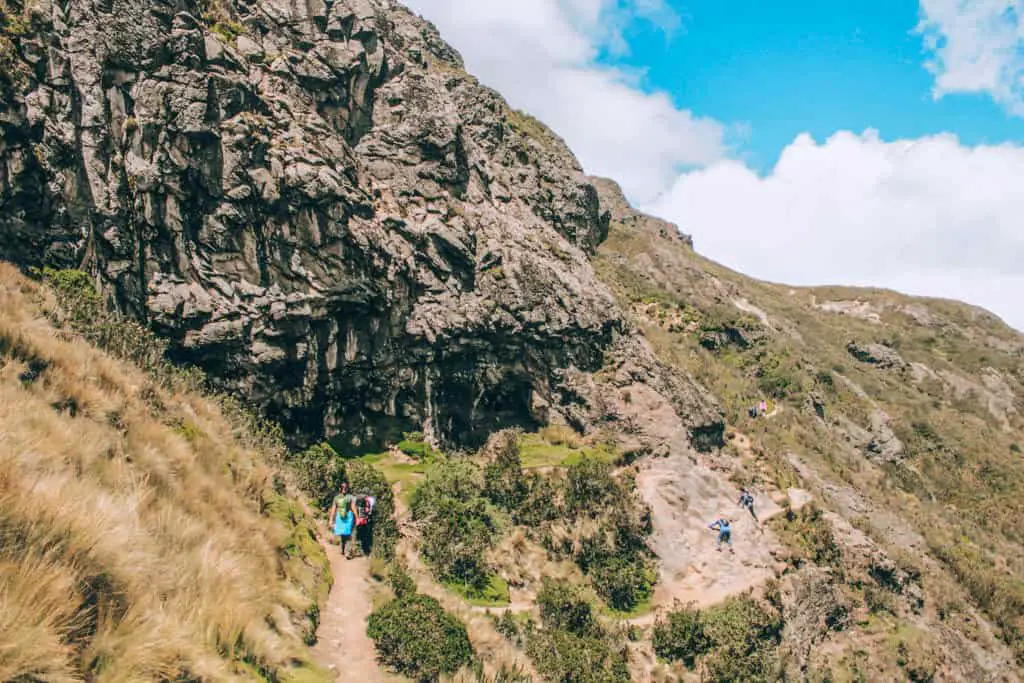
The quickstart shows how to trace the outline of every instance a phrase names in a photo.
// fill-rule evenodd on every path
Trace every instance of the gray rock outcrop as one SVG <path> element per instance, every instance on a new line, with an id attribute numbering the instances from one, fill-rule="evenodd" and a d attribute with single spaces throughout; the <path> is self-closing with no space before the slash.
<path id="1" fill-rule="evenodd" d="M 246 396 L 302 441 L 328 436 L 347 446 L 372 447 L 404 430 L 421 429 L 437 440 L 476 445 L 495 429 L 563 420 L 587 429 L 623 412 L 579 395 L 573 385 L 605 387 L 598 373 L 616 348 L 629 348 L 634 377 L 669 403 L 681 428 L 701 441 L 721 438 L 721 414 L 713 398 L 688 378 L 672 377 L 634 337 L 610 294 L 595 276 L 588 257 L 606 236 L 609 218 L 592 183 L 558 137 L 465 73 L 460 56 L 425 22 L 391 0 L 99 0 L 90 3 L 38 0 L 25 10 L 30 30 L 10 40 L 17 69 L 0 76 L 0 257 L 20 264 L 86 268 L 97 275 L 112 303 L 171 339 L 174 359 L 203 367 L 220 387 Z"/>

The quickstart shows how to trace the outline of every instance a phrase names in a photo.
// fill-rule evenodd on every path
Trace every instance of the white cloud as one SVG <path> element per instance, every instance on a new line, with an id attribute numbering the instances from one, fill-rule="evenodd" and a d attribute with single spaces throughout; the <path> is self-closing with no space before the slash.
<path id="1" fill-rule="evenodd" d="M 536 115 L 567 141 L 588 173 L 617 178 L 631 198 L 648 202 L 669 187 L 681 168 L 702 166 L 724 157 L 726 128 L 717 121 L 696 116 L 675 106 L 667 94 L 641 90 L 634 74 L 598 63 L 602 51 L 620 55 L 629 50 L 621 33 L 633 21 L 649 21 L 668 33 L 679 29 L 679 18 L 664 0 L 520 0 L 516 2 L 492 0 L 407 0 L 407 5 L 436 24 L 444 37 L 462 53 L 469 70 L 486 84 L 499 90 L 513 106 Z"/>
<path id="2" fill-rule="evenodd" d="M 917 29 L 924 35 L 926 48 L 932 52 L 934 59 L 928 65 L 936 77 L 934 94 L 937 98 L 949 93 L 987 93 L 1015 115 L 1024 115 L 1024 0 L 920 0 L 921 22 Z"/>
<path id="3" fill-rule="evenodd" d="M 887 287 L 910 293 L 964 300 L 990 309 L 1024 331 L 1024 195 L 1018 185 L 1024 174 L 1024 148 L 1011 145 L 967 147 L 951 135 L 885 142 L 872 130 L 860 135 L 841 131 L 819 145 L 807 134 L 800 135 L 784 151 L 772 173 L 762 178 L 740 162 L 725 160 L 679 177 L 672 190 L 645 209 L 673 221 L 694 236 L 697 249 L 707 256 L 750 275 L 774 281 L 805 285 L 842 284 Z"/>

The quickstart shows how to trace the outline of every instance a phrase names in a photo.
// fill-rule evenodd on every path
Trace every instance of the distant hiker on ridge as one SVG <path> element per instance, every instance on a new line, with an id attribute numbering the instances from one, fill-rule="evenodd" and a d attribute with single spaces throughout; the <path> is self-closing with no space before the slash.
<path id="1" fill-rule="evenodd" d="M 356 513 L 354 501 L 354 497 L 348 493 L 348 484 L 343 482 L 340 487 L 340 492 L 333 500 L 329 515 L 332 529 L 339 538 L 341 553 L 346 559 L 350 559 L 350 552 L 346 551 L 351 540 L 356 518 Z"/>
<path id="2" fill-rule="evenodd" d="M 729 552 L 734 553 L 731 541 L 731 521 L 723 516 L 708 526 L 708 528 L 719 531 L 717 542 L 717 549 L 720 553 L 723 540 L 729 547 Z"/>

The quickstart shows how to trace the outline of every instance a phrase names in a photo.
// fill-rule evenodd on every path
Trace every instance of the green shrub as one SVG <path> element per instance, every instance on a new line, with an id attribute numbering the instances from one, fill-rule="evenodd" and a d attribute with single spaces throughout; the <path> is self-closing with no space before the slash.
<path id="1" fill-rule="evenodd" d="M 314 505 L 324 510 L 328 509 L 341 484 L 347 479 L 344 464 L 335 450 L 326 442 L 311 447 L 291 457 L 290 462 L 295 474 L 295 482 L 303 492 L 307 494 Z"/>
<path id="2" fill-rule="evenodd" d="M 219 21 L 215 23 L 210 27 L 210 31 L 220 36 L 227 44 L 234 44 L 235 40 L 239 36 L 245 32 L 245 27 L 234 21 Z"/>
<path id="3" fill-rule="evenodd" d="M 515 523 L 537 528 L 544 523 L 565 517 L 564 501 L 565 487 L 562 481 L 555 476 L 547 476 L 535 473 L 529 473 L 526 477 L 526 494 L 524 502 L 512 512 Z"/>
<path id="4" fill-rule="evenodd" d="M 628 657 L 626 649 L 616 650 L 601 638 L 580 636 L 563 630 L 552 629 L 536 631 L 529 638 L 526 651 L 538 672 L 547 680 L 569 683 L 610 683 L 627 682 L 631 680 L 628 664 Z"/>
<path id="5" fill-rule="evenodd" d="M 606 511 L 608 507 L 616 503 L 617 486 L 612 476 L 613 466 L 608 462 L 588 456 L 568 468 L 566 494 L 566 504 L 573 514 L 595 517 Z"/>
<path id="6" fill-rule="evenodd" d="M 408 573 L 405 567 L 402 563 L 396 561 L 392 564 L 388 573 L 388 582 L 396 597 L 401 598 L 413 595 L 418 591 L 415 582 Z"/>
<path id="7" fill-rule="evenodd" d="M 594 615 L 592 606 L 578 587 L 565 580 L 545 577 L 536 599 L 543 624 L 550 629 L 562 630 L 580 636 L 601 636 L 601 629 Z"/>
<path id="8" fill-rule="evenodd" d="M 484 556 L 491 547 L 497 531 L 496 525 L 483 499 L 475 498 L 467 502 L 450 499 L 443 499 L 436 514 L 429 518 L 423 530 L 422 539 L 422 554 L 439 578 L 444 582 L 457 584 L 476 594 L 482 594 L 490 584 L 492 571 Z"/>
<path id="9" fill-rule="evenodd" d="M 495 451 L 494 458 L 484 468 L 484 494 L 494 505 L 514 513 L 523 505 L 529 492 L 521 461 L 518 435 L 514 432 L 506 432 L 500 436 Z"/>
<path id="10" fill-rule="evenodd" d="M 500 634 L 510 641 L 518 645 L 521 645 L 522 636 L 525 629 L 523 621 L 530 618 L 528 614 L 524 614 L 518 615 L 510 610 L 506 610 L 498 617 L 494 617 L 495 628 Z"/>
<path id="11" fill-rule="evenodd" d="M 666 621 L 658 621 L 653 629 L 652 642 L 653 648 L 658 657 L 670 661 L 679 661 L 692 668 L 697 658 L 705 654 L 710 647 L 710 640 L 705 633 L 700 612 L 696 609 L 682 608 L 668 613 Z"/>
<path id="12" fill-rule="evenodd" d="M 831 525 L 818 508 L 813 504 L 809 504 L 797 511 L 788 510 L 782 525 L 781 534 L 783 538 L 790 546 L 802 551 L 806 558 L 822 566 L 840 567 L 842 563 L 842 552 L 835 540 Z"/>
<path id="13" fill-rule="evenodd" d="M 703 614 L 703 628 L 711 643 L 710 652 L 704 661 L 707 672 L 712 680 L 772 680 L 776 677 L 778 662 L 776 651 L 781 638 L 783 622 L 780 616 L 769 612 L 749 596 L 734 597 L 721 604 L 707 610 Z"/>
<path id="14" fill-rule="evenodd" d="M 775 399 L 797 398 L 803 393 L 805 389 L 801 372 L 787 355 L 778 355 L 764 352 L 759 359 L 759 364 L 756 372 L 758 389 L 763 393 Z"/>
<path id="15" fill-rule="evenodd" d="M 425 440 L 424 435 L 420 432 L 408 432 L 403 435 L 403 439 L 398 443 L 396 447 L 405 454 L 418 461 L 426 461 L 435 458 L 438 454 Z"/>
<path id="16" fill-rule="evenodd" d="M 371 613 L 368 619 L 367 635 L 374 641 L 381 661 L 400 673 L 420 681 L 437 681 L 442 674 L 450 674 L 472 661 L 473 651 L 465 627 L 456 617 L 445 612 L 436 599 L 419 593 L 398 598 Z"/>
<path id="17" fill-rule="evenodd" d="M 383 473 L 370 464 L 362 462 L 349 462 L 345 468 L 352 493 L 372 495 L 377 499 L 373 512 L 370 527 L 372 549 L 373 555 L 386 559 L 393 558 L 398 536 L 398 528 L 394 513 L 395 509 L 393 490 Z"/>
<path id="18" fill-rule="evenodd" d="M 483 485 L 479 470 L 472 462 L 446 461 L 428 471 L 423 481 L 413 494 L 411 505 L 414 518 L 424 523 L 422 538 L 422 553 L 438 578 L 444 582 L 462 586 L 464 591 L 483 594 L 491 582 L 492 571 L 483 557 L 497 536 L 498 525 L 486 500 L 481 497 Z"/>
<path id="19" fill-rule="evenodd" d="M 425 520 L 438 515 L 446 501 L 467 502 L 480 497 L 483 489 L 483 482 L 479 470 L 473 463 L 465 461 L 445 461 L 438 464 L 427 471 L 422 482 L 414 491 L 411 498 L 411 509 L 414 520 Z"/>
<path id="20" fill-rule="evenodd" d="M 621 611 L 630 611 L 651 597 L 656 576 L 640 556 L 631 561 L 618 557 L 613 557 L 605 561 L 592 570 L 590 574 L 594 587 L 600 596 L 614 609 Z"/>

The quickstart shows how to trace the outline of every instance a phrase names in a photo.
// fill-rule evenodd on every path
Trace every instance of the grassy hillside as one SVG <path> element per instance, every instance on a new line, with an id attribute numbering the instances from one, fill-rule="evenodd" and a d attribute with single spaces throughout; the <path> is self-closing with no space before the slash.
<path id="1" fill-rule="evenodd" d="M 104 316 L 83 279 L 66 273 L 53 280 L 62 296 L 20 276 L 13 268 L 0 266 L 0 681 L 250 680 L 295 681 L 331 680 L 308 663 L 307 644 L 316 626 L 317 606 L 330 585 L 325 558 L 302 511 L 284 495 L 283 483 L 274 467 L 275 441 L 234 406 L 198 394 L 187 377 L 162 364 L 159 346 L 139 327 Z M 121 360 L 87 342 L 87 338 L 119 355 Z"/>
<path id="2" fill-rule="evenodd" d="M 815 491 L 826 508 L 920 578 L 925 600 L 919 611 L 898 611 L 828 638 L 834 644 L 821 670 L 866 671 L 854 655 L 858 648 L 872 653 L 875 665 L 904 640 L 875 637 L 885 629 L 921 626 L 929 637 L 943 641 L 947 628 L 965 643 L 998 649 L 1005 645 L 1023 665 L 1024 661 L 1024 337 L 987 312 L 955 302 L 914 298 L 887 291 L 844 288 L 794 288 L 755 281 L 702 258 L 658 223 L 617 205 L 608 241 L 602 246 L 596 266 L 664 360 L 689 371 L 723 400 L 732 434 L 741 432 L 754 443 L 751 455 L 732 449 L 733 480 L 775 490 L 798 485 Z M 957 656 L 946 641 L 924 645 L 939 671 Z M 750 418 L 747 410 L 763 398 L 770 402 L 771 417 Z M 1004 645 L 985 640 L 989 624 Z M 852 595 L 864 607 L 865 590 Z"/>

